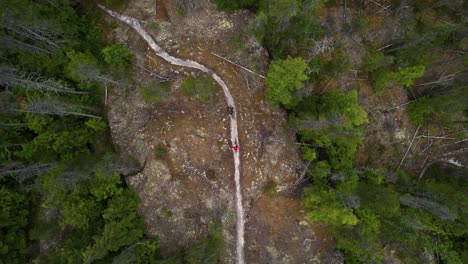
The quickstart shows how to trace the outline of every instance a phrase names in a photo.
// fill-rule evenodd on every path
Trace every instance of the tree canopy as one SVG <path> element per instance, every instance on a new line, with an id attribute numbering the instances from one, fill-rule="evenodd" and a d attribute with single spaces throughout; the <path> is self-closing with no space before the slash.
<path id="1" fill-rule="evenodd" d="M 303 87 L 303 82 L 309 79 L 303 72 L 309 68 L 302 58 L 286 58 L 288 59 L 274 61 L 269 65 L 269 69 L 266 78 L 266 83 L 268 88 L 267 93 L 267 97 L 270 103 L 275 106 L 280 104 L 287 108 L 293 107 L 296 103 L 293 92 Z"/>

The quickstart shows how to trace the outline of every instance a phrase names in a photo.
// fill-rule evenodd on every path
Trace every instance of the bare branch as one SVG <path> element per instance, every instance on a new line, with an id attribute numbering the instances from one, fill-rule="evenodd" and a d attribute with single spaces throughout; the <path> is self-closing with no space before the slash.
<path id="1" fill-rule="evenodd" d="M 411 142 L 410 145 L 406 151 L 403 158 L 402 159 L 400 163 L 397 168 L 397 170 L 400 168 L 404 161 L 411 148 L 413 144 L 420 127 L 420 125 L 419 125 L 416 130 L 414 134 Z"/>
<path id="2" fill-rule="evenodd" d="M 265 79 L 265 76 L 257 73 L 247 68 L 232 61 L 219 55 L 215 53 L 212 52 L 210 53 L 217 57 L 230 63 L 248 72 L 256 75 L 263 79 Z"/>
<path id="3" fill-rule="evenodd" d="M 68 87 L 62 83 L 56 80 L 50 79 L 45 78 L 33 73 L 22 72 L 15 68 L 8 66 L 0 67 L 0 85 L 4 85 L 6 87 L 10 87 L 19 86 L 25 89 L 31 89 L 44 90 L 63 93 L 80 94 L 88 94 L 88 92 L 82 91 L 77 91 L 72 89 Z"/>

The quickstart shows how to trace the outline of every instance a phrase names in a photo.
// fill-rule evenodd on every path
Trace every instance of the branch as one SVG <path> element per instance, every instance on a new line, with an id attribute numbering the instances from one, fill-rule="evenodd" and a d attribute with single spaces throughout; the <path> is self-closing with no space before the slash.
<path id="1" fill-rule="evenodd" d="M 435 139 L 439 139 L 454 140 L 455 138 L 448 137 L 442 136 L 432 136 L 420 135 L 415 138 L 426 138 Z"/>
<path id="2" fill-rule="evenodd" d="M 418 130 L 419 132 L 420 124 L 417 128 L 417 129 L 414 134 L 411 142 L 410 145 L 405 153 L 405 154 L 400 163 L 398 167 L 397 166 L 397 171 L 400 168 L 404 161 L 412 146 L 414 142 L 414 140 L 416 137 Z"/>
<path id="3" fill-rule="evenodd" d="M 236 63 L 221 56 L 215 53 L 212 52 L 210 53 L 217 57 L 230 63 L 248 72 L 256 75 L 263 79 L 266 77 L 253 71 L 243 66 Z"/>

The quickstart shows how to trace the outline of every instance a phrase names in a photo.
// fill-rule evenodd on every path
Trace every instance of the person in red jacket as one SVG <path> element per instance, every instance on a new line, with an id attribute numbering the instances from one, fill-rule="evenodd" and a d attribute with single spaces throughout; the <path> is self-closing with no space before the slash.
<path id="1" fill-rule="evenodd" d="M 232 148 L 234 151 L 238 151 L 239 147 L 236 143 L 235 145 L 232 146 Z"/>

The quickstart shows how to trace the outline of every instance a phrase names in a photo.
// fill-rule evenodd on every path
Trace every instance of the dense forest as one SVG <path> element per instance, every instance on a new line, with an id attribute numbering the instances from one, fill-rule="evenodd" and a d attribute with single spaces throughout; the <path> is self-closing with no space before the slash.
<path id="1" fill-rule="evenodd" d="M 303 183 L 303 203 L 308 210 L 309 220 L 325 223 L 335 236 L 337 249 L 344 253 L 345 263 L 381 263 L 390 250 L 404 263 L 468 263 L 467 169 L 448 167 L 435 163 L 421 175 L 415 170 L 395 165 L 362 164 L 356 161 L 356 155 L 372 120 L 360 104 L 360 91 L 329 84 L 339 75 L 355 69 L 358 77 L 366 80 L 376 94 L 393 89 L 403 90 L 409 100 L 404 106 L 411 124 L 417 130 L 442 128 L 458 142 L 466 139 L 468 108 L 468 90 L 465 84 L 468 45 L 465 14 L 468 6 L 464 1 L 437 0 L 379 1 L 376 9 L 393 17 L 403 33 L 383 44 L 374 40 L 371 28 L 370 1 L 296 0 L 214 0 L 220 10 L 230 12 L 247 8 L 254 16 L 250 31 L 267 49 L 271 60 L 265 80 L 267 98 L 271 107 L 282 107 L 288 114 L 289 124 L 295 131 L 307 169 Z M 122 157 L 113 149 L 105 113 L 107 88 L 130 89 L 136 85 L 131 67 L 132 51 L 124 45 L 110 42 L 101 36 L 106 28 L 98 24 L 101 15 L 92 3 L 84 1 L 52 0 L 42 1 L 13 0 L 0 2 L 0 174 L 0 263 L 218 263 L 224 242 L 219 225 L 211 225 L 209 236 L 171 258 L 162 258 L 158 252 L 158 239 L 148 237 L 143 219 L 138 215 L 138 198 L 122 177 L 138 172 L 141 166 L 131 157 Z M 361 11 L 346 23 L 339 35 L 359 36 L 366 51 L 358 61 L 350 57 L 343 43 L 336 41 L 329 47 L 324 40 L 330 37 L 319 16 L 334 7 Z M 182 84 L 183 94 L 208 102 L 212 96 L 213 84 L 209 78 L 197 84 L 190 77 Z M 163 85 L 156 96 L 142 89 L 146 101 L 159 100 L 168 88 Z M 117 6 L 123 1 L 105 0 L 109 6 Z"/>
<path id="2" fill-rule="evenodd" d="M 101 35 L 103 30 L 97 24 L 98 14 L 92 11 L 94 4 L 74 4 L 66 0 L 40 1 L 16 0 L 1 2 L 0 7 L 1 24 L 0 35 L 0 79 L 1 95 L 0 136 L 1 140 L 0 151 L 1 166 L 0 175 L 0 263 L 134 263 L 198 263 L 205 259 L 215 262 L 222 247 L 217 226 L 212 227 L 212 235 L 176 256 L 165 260 L 159 257 L 157 239 L 147 237 L 143 220 L 137 213 L 138 199 L 133 190 L 129 189 L 121 176 L 136 173 L 140 168 L 131 157 L 119 157 L 111 147 L 104 109 L 106 88 L 130 89 L 134 83 L 129 66 L 132 54 L 128 48 L 120 44 L 105 43 Z"/>
<path id="3" fill-rule="evenodd" d="M 358 103 L 358 90 L 330 89 L 325 84 L 339 74 L 358 68 L 359 75 L 368 80 L 376 93 L 395 88 L 406 89 L 408 98 L 407 111 L 411 122 L 416 126 L 444 126 L 461 141 L 466 129 L 468 110 L 467 105 L 468 91 L 464 82 L 466 67 L 466 22 L 464 18 L 467 3 L 452 3 L 448 1 L 385 1 L 377 4 L 378 10 L 395 16 L 404 32 L 399 39 L 390 39 L 391 43 L 376 43 L 370 32 L 369 20 L 374 14 L 364 15 L 371 1 L 306 1 L 294 0 L 232 1 L 216 0 L 220 8 L 230 11 L 245 7 L 256 14 L 251 30 L 267 48 L 272 59 L 266 79 L 267 96 L 272 106 L 281 106 L 289 112 L 290 125 L 296 129 L 299 142 L 303 144 L 303 159 L 308 162 L 307 181 L 302 201 L 310 211 L 310 220 L 327 223 L 336 238 L 337 248 L 344 252 L 346 263 L 380 263 L 389 249 L 395 250 L 398 258 L 405 263 L 464 263 L 468 261 L 466 238 L 467 226 L 466 169 L 452 171 L 436 166 L 431 167 L 423 179 L 414 176 L 412 171 L 387 166 L 356 166 L 354 159 L 357 150 L 365 135 L 365 126 L 370 122 L 367 114 Z M 347 12 L 346 8 L 360 10 L 360 14 L 344 25 L 342 34 L 362 36 L 362 44 L 367 50 L 359 65 L 349 57 L 342 43 L 336 43 L 326 52 L 319 52 L 328 32 L 320 25 L 319 15 L 324 9 L 343 8 Z M 445 67 L 439 79 L 415 86 L 415 82 L 427 72 L 441 65 Z M 412 10 L 405 14 L 401 9 Z"/>

